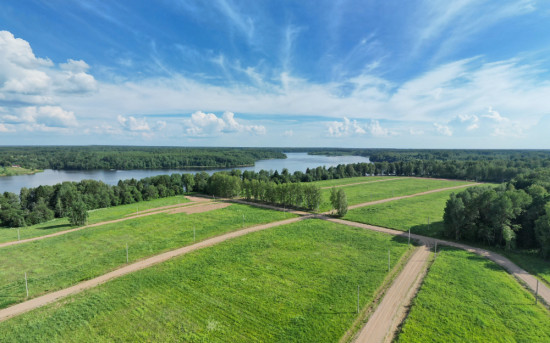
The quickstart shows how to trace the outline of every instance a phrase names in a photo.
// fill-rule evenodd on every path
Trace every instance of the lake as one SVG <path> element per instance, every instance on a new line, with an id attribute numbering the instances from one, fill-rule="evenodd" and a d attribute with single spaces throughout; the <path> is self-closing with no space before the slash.
<path id="1" fill-rule="evenodd" d="M 0 177 L 0 192 L 12 192 L 19 194 L 20 189 L 24 187 L 31 188 L 37 187 L 41 185 L 52 185 L 66 181 L 73 181 L 77 182 L 86 179 L 100 180 L 107 184 L 113 185 L 117 184 L 119 180 L 132 178 L 139 179 L 152 176 L 176 173 L 195 173 L 204 171 L 210 174 L 218 171 L 236 169 L 253 171 L 270 170 L 281 172 L 283 168 L 287 168 L 291 174 L 297 171 L 305 172 L 307 168 L 315 168 L 319 166 L 324 166 L 328 167 L 340 164 L 361 163 L 370 163 L 368 157 L 354 156 L 332 156 L 310 155 L 306 153 L 285 153 L 288 159 L 279 159 L 261 160 L 257 161 L 253 167 L 246 167 L 225 169 L 177 170 L 170 169 L 158 170 L 96 170 L 80 171 L 54 170 L 48 169 L 43 172 L 32 175 L 25 175 Z"/>

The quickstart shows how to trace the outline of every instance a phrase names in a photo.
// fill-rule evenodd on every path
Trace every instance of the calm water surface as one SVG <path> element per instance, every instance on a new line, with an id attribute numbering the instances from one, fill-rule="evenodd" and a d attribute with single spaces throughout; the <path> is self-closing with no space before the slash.
<path id="1" fill-rule="evenodd" d="M 226 169 L 192 170 L 175 170 L 171 169 L 157 170 L 101 170 L 79 171 L 53 170 L 49 169 L 43 172 L 32 175 L 27 175 L 0 177 L 0 192 L 13 192 L 18 194 L 21 188 L 25 187 L 30 188 L 42 185 L 52 185 L 66 181 L 73 181 L 77 182 L 86 179 L 100 180 L 107 184 L 113 185 L 117 184 L 119 180 L 132 178 L 139 179 L 152 176 L 176 173 L 193 173 L 204 171 L 210 174 Z M 306 153 L 286 153 L 288 159 L 281 159 L 261 160 L 256 162 L 254 167 L 234 168 L 242 170 L 252 170 L 257 172 L 261 170 L 276 170 L 281 172 L 283 168 L 287 168 L 291 174 L 296 171 L 305 172 L 307 168 L 315 168 L 319 166 L 324 166 L 328 167 L 340 164 L 358 163 L 362 162 L 367 163 L 371 162 L 367 157 L 353 156 L 331 156 L 309 155 Z"/>

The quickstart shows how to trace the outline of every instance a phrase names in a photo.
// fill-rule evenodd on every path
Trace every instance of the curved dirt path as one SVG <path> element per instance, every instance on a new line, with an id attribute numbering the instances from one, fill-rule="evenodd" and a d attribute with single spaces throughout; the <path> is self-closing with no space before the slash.
<path id="1" fill-rule="evenodd" d="M 278 226 L 293 223 L 309 217 L 296 217 L 293 218 L 252 227 L 210 238 L 194 244 L 160 254 L 125 266 L 103 275 L 80 283 L 65 289 L 46 294 L 1 310 L 0 311 L 0 322 L 45 305 L 66 297 L 94 287 L 111 280 L 125 275 L 134 272 L 147 268 L 175 257 L 183 255 L 200 249 L 212 246 L 219 243 L 254 232 L 259 231 Z"/>
<path id="2" fill-rule="evenodd" d="M 411 234 L 410 237 L 428 246 L 433 246 L 437 243 L 439 245 L 444 245 L 464 250 L 477 254 L 490 260 L 502 267 L 528 287 L 533 293 L 536 291 L 538 282 L 538 295 L 546 304 L 550 304 L 550 288 L 543 283 L 538 281 L 534 276 L 521 268 L 505 257 L 497 253 L 485 249 L 473 247 L 465 244 L 433 238 L 415 234 Z M 407 238 L 409 236 L 408 232 L 391 229 L 339 219 L 322 216 L 316 216 L 318 218 L 346 225 L 366 229 L 403 237 Z"/>
<path id="3" fill-rule="evenodd" d="M 358 204 L 348 206 L 348 210 L 379 204 L 387 202 L 419 196 L 450 190 L 464 188 L 473 186 L 478 185 L 482 185 L 479 183 L 472 183 L 468 184 L 450 187 L 436 189 L 413 194 L 395 197 L 382 199 Z M 332 211 L 326 211 L 321 214 L 330 214 Z"/>
<path id="4" fill-rule="evenodd" d="M 384 296 L 380 304 L 356 337 L 355 342 L 368 343 L 390 342 L 393 338 L 393 334 L 402 320 L 405 313 L 405 307 L 409 305 L 416 293 L 427 270 L 428 262 L 430 255 L 430 251 L 428 247 L 424 245 L 416 250 L 402 270 L 396 278 Z"/>
<path id="5" fill-rule="evenodd" d="M 24 239 L 16 241 L 12 241 L 0 243 L 0 248 L 31 242 L 48 238 L 54 237 L 89 228 L 109 224 L 116 223 L 137 218 L 158 214 L 163 213 L 177 213 L 176 210 L 183 208 L 189 208 L 206 206 L 210 205 L 205 201 L 195 203 L 195 202 L 177 204 L 175 205 L 170 205 L 142 211 L 138 214 L 131 214 L 121 218 L 108 221 L 104 221 L 75 228 L 56 232 L 51 234 Z M 190 211 L 187 213 L 195 213 Z M 185 212 L 184 210 L 179 212 Z"/>

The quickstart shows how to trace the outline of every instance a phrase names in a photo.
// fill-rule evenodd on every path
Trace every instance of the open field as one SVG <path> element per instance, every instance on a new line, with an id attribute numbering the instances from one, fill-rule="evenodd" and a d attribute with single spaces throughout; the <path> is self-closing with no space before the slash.
<path id="1" fill-rule="evenodd" d="M 348 204 L 353 205 L 377 200 L 418 193 L 436 189 L 464 185 L 470 184 L 472 182 L 462 181 L 450 181 L 434 179 L 406 178 L 405 177 L 400 180 L 389 181 L 385 182 L 377 182 L 358 185 L 352 185 L 342 188 L 346 193 Z M 329 200 L 331 189 L 324 189 L 322 192 L 322 201 L 319 211 L 327 211 L 331 209 L 331 205 Z"/>
<path id="2" fill-rule="evenodd" d="M 445 248 L 440 251 L 413 303 L 413 306 L 398 338 L 398 342 L 550 342 L 550 317 L 548 311 L 541 305 L 535 305 L 533 296 L 522 288 L 515 279 L 494 263 L 482 257 L 464 251 Z"/>
<path id="3" fill-rule="evenodd" d="M 175 196 L 173 197 L 162 198 L 149 201 L 145 201 L 133 204 L 123 205 L 89 211 L 88 224 L 92 224 L 120 218 L 127 215 L 134 214 L 138 211 L 143 211 L 154 208 L 190 202 L 183 196 Z M 70 225 L 67 218 L 57 218 L 53 220 L 24 228 L 19 229 L 21 239 L 37 237 L 69 229 L 75 227 Z M 17 229 L 11 228 L 0 228 L 0 243 L 17 240 Z"/>
<path id="4" fill-rule="evenodd" d="M 456 193 L 458 190 L 448 190 L 412 198 L 398 200 L 394 201 L 350 210 L 343 219 L 405 231 L 411 229 L 411 233 L 433 237 L 441 238 L 443 229 L 443 215 L 447 200 L 449 199 L 451 193 Z M 430 225 L 428 225 L 428 217 L 430 221 Z"/>
<path id="5" fill-rule="evenodd" d="M 65 288 L 78 282 L 98 276 L 126 263 L 126 243 L 129 247 L 129 262 L 193 243 L 193 227 L 195 227 L 196 241 L 242 228 L 244 214 L 246 227 L 293 217 L 291 214 L 234 204 L 229 207 L 209 212 L 190 214 L 181 213 L 175 214 L 161 214 L 133 219 L 127 221 L 90 228 L 65 235 L 15 246 L 4 247 L 0 251 L 0 308 L 25 300 L 24 271 L 28 275 L 30 298 L 51 291 Z"/>
<path id="6" fill-rule="evenodd" d="M 362 177 L 355 177 L 349 178 L 335 179 L 320 181 L 313 181 L 314 184 L 320 187 L 328 187 L 345 185 L 357 183 L 370 182 L 384 180 L 399 179 L 403 179 L 403 177 L 385 176 L 364 176 Z"/>
<path id="7" fill-rule="evenodd" d="M 410 228 L 412 234 L 417 234 L 432 237 L 443 238 L 443 217 L 444 209 L 451 193 L 456 192 L 456 190 L 450 190 L 407 199 L 403 199 L 381 204 L 350 210 L 344 219 L 403 231 L 408 231 Z M 536 252 L 512 252 L 492 247 L 489 250 L 494 250 L 506 256 L 519 266 L 527 271 L 543 280 L 550 285 L 550 263 L 541 258 Z M 477 244 L 477 246 L 488 248 L 485 246 Z M 428 226 L 428 216 L 430 221 Z"/>
<path id="8" fill-rule="evenodd" d="M 224 341 L 335 342 L 344 334 L 356 317 L 357 285 L 360 285 L 360 305 L 364 306 L 373 300 L 373 296 L 387 274 L 387 248 L 391 249 L 392 259 L 397 260 L 408 248 L 406 242 L 389 236 L 317 220 L 308 220 L 247 235 L 123 277 L 55 304 L 47 306 L 0 323 L 0 340 L 5 342 L 28 340 L 48 342 L 113 341 L 174 341 L 213 342 Z"/>

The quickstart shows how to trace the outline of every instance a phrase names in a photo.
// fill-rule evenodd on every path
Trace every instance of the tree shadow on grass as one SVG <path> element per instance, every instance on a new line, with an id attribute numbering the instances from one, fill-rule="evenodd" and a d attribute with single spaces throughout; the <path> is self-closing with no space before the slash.
<path id="1" fill-rule="evenodd" d="M 428 224 L 424 224 L 412 226 L 410 230 L 411 230 L 411 234 L 415 234 L 436 238 L 444 238 L 443 233 L 444 230 L 443 221 L 437 221 L 439 222 L 435 222 Z"/>

